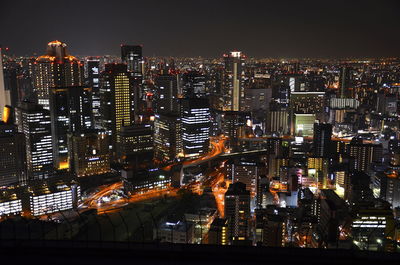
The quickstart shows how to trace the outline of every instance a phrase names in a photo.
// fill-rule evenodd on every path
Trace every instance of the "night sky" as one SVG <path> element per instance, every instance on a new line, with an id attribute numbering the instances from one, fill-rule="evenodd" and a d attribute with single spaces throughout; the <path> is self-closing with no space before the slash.
<path id="1" fill-rule="evenodd" d="M 119 47 L 121 43 L 132 44 L 144 44 L 144 56 L 190 56 L 219 57 L 226 51 L 234 49 L 241 50 L 251 57 L 363 57 L 400 56 L 400 1 L 396 0 L 391 1 L 381 0 L 372 1 L 342 0 L 329 1 L 251 0 L 185 0 L 154 1 L 150 0 L 132 1 L 124 0 L 70 0 L 66 1 L 54 0 L 50 1 L 5 0 L 0 3 L 0 44 L 9 47 L 12 54 L 21 55 L 44 54 L 47 42 L 58 39 L 67 43 L 71 54 L 78 55 L 95 55 L 112 54 L 119 55 Z"/>

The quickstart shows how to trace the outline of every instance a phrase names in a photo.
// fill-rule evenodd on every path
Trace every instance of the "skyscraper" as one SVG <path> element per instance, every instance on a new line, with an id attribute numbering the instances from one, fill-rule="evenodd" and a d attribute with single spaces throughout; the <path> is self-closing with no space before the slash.
<path id="1" fill-rule="evenodd" d="M 181 126 L 181 121 L 179 116 L 174 115 L 158 114 L 155 116 L 154 127 L 154 158 L 162 162 L 174 160 L 182 151 L 182 147 Z"/>
<path id="2" fill-rule="evenodd" d="M 91 98 L 91 88 L 83 87 L 70 87 L 66 88 L 50 88 L 50 109 L 52 124 L 53 147 L 55 167 L 59 169 L 68 169 L 68 133 L 80 132 L 80 131 L 92 128 L 93 122 L 93 118 Z"/>
<path id="3" fill-rule="evenodd" d="M 210 112 L 209 103 L 207 99 L 195 98 L 189 99 L 182 99 L 181 104 L 182 137 L 183 145 L 183 152 L 185 157 L 197 157 L 208 152 L 209 146 L 210 126 L 211 128 Z"/>
<path id="4" fill-rule="evenodd" d="M 331 152 L 331 142 L 332 130 L 332 126 L 331 124 L 323 123 L 314 123 L 313 145 L 313 150 L 314 156 L 319 157 L 326 157 L 330 156 Z"/>
<path id="5" fill-rule="evenodd" d="M 245 100 L 244 89 L 244 76 L 245 56 L 239 51 L 233 51 L 228 54 L 224 54 L 224 71 L 223 90 L 223 94 L 221 95 L 223 99 L 223 110 L 228 111 L 241 111 L 243 106 L 243 101 Z"/>
<path id="6" fill-rule="evenodd" d="M 1 118 L 3 114 L 3 110 L 6 105 L 9 104 L 8 100 L 9 96 L 6 91 L 5 88 L 4 72 L 3 67 L 3 62 L 2 49 L 0 46 L 0 116 Z"/>
<path id="7" fill-rule="evenodd" d="M 57 40 L 48 43 L 46 55 L 39 56 L 36 60 L 33 69 L 33 79 L 34 89 L 37 93 L 38 103 L 44 106 L 45 109 L 49 109 L 50 99 L 50 88 L 62 88 L 74 86 L 83 86 L 83 81 L 84 71 L 83 66 L 77 58 L 68 54 L 66 50 L 67 45 Z"/>
<path id="8" fill-rule="evenodd" d="M 100 59 L 91 57 L 93 58 L 88 59 L 86 63 L 87 69 L 87 84 L 92 90 L 92 104 L 93 116 L 94 124 L 96 125 L 100 125 Z"/>
<path id="9" fill-rule="evenodd" d="M 206 83 L 206 76 L 197 71 L 187 71 L 189 72 L 183 74 L 182 77 L 182 93 L 184 98 L 198 98 L 205 97 L 207 92 Z"/>
<path id="10" fill-rule="evenodd" d="M 138 76 L 143 76 L 143 68 L 144 64 L 143 63 L 142 46 L 138 45 L 121 45 L 121 56 L 122 62 L 126 63 L 128 72 L 131 72 Z"/>
<path id="11" fill-rule="evenodd" d="M 155 81 L 157 101 L 156 110 L 157 113 L 173 113 L 177 114 L 179 110 L 177 102 L 178 94 L 178 75 L 167 75 L 160 75 L 156 77 Z"/>
<path id="12" fill-rule="evenodd" d="M 24 133 L 26 146 L 27 175 L 28 179 L 42 179 L 46 178 L 53 173 L 54 169 L 53 164 L 53 142 L 51 130 L 51 123 L 50 112 L 42 107 L 43 106 L 30 102 L 23 102 L 16 108 L 15 117 L 19 132 Z"/>
<path id="13" fill-rule="evenodd" d="M 10 124 L 5 124 L 4 122 L 0 122 L 0 187 L 22 183 L 26 182 L 26 167 L 25 163 L 26 159 L 25 152 L 25 143 L 24 134 L 17 132 L 17 126 Z"/>
<path id="14" fill-rule="evenodd" d="M 101 106 L 100 110 L 101 116 L 101 122 L 103 127 L 111 137 L 111 141 L 110 144 L 113 152 L 116 156 L 117 149 L 120 142 L 120 132 L 123 126 L 131 126 L 134 122 L 134 91 L 132 83 L 132 75 L 127 72 L 127 66 L 124 64 L 106 64 L 105 69 L 101 76 L 100 96 L 101 102 Z"/>
<path id="15" fill-rule="evenodd" d="M 227 192 L 225 194 L 225 217 L 229 219 L 230 233 L 231 239 L 235 241 L 247 240 L 249 236 L 249 229 L 250 207 L 250 192 L 246 188 L 246 184 L 239 182 L 237 182 L 230 185 Z"/>
<path id="16" fill-rule="evenodd" d="M 340 98 L 354 98 L 353 93 L 353 92 L 351 89 L 351 68 L 347 66 L 342 66 L 344 67 L 340 68 L 339 84 L 340 94 Z"/>
<path id="17" fill-rule="evenodd" d="M 76 176 L 81 177 L 104 174 L 110 172 L 110 157 L 108 135 L 104 132 L 96 130 L 86 130 L 86 131 L 68 134 L 69 154 L 69 165 L 70 169 Z"/>

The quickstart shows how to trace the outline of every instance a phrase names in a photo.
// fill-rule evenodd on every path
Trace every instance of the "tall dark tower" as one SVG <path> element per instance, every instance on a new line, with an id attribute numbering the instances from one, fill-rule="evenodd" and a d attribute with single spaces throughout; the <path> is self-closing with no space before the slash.
<path id="1" fill-rule="evenodd" d="M 142 50 L 142 46 L 138 45 L 122 45 L 121 48 L 121 56 L 122 62 L 126 63 L 128 72 L 131 72 L 137 75 L 143 76 L 143 61 Z"/>
<path id="2" fill-rule="evenodd" d="M 339 83 L 340 94 L 340 98 L 354 98 L 353 93 L 351 89 L 351 68 L 347 66 L 343 66 L 340 70 Z"/>
<path id="3" fill-rule="evenodd" d="M 323 123 L 314 123 L 313 150 L 314 156 L 319 157 L 329 157 L 331 152 L 331 142 L 332 130 L 332 126 L 331 124 Z"/>
<path id="4" fill-rule="evenodd" d="M 68 158 L 68 133 L 74 133 L 93 128 L 93 118 L 91 98 L 91 88 L 83 87 L 68 87 L 66 88 L 54 88 L 50 90 L 50 108 L 52 127 L 53 142 L 54 162 L 55 167 L 59 169 L 66 169 L 69 167 Z"/>

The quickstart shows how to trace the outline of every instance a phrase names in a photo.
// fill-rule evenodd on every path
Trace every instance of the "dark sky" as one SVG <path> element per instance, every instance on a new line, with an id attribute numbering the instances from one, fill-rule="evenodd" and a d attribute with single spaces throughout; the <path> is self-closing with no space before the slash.
<path id="1" fill-rule="evenodd" d="M 363 57 L 400 56 L 400 1 L 378 0 L 374 1 L 362 0 L 328 0 L 324 1 L 290 0 L 184 0 L 134 0 L 61 0 L 1 0 L 0 15 L 0 44 L 9 47 L 12 54 L 23 55 L 40 54 L 44 53 L 47 42 L 58 39 L 67 43 L 71 54 L 78 55 L 86 55 L 119 54 L 120 43 L 135 44 L 144 44 L 144 56 L 192 56 L 219 57 L 223 52 L 234 49 L 241 50 L 249 56 L 260 57 Z"/>

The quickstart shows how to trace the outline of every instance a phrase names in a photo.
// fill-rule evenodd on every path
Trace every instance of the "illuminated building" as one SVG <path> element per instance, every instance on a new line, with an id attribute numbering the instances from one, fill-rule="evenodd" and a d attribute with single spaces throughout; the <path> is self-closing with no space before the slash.
<path id="1" fill-rule="evenodd" d="M 369 172 L 368 171 L 372 162 L 380 162 L 382 153 L 382 145 L 372 144 L 365 144 L 352 141 L 351 143 L 347 145 L 348 150 L 347 151 L 350 156 L 354 158 L 354 161 L 352 165 L 352 169 L 359 171 Z"/>
<path id="2" fill-rule="evenodd" d="M 353 240 L 353 244 L 357 246 L 359 249 L 366 250 L 392 250 L 395 231 L 394 227 L 395 223 L 393 212 L 390 208 L 387 202 L 377 200 L 373 200 L 370 205 L 366 205 L 359 207 L 354 212 L 351 224 L 351 235 Z"/>
<path id="3" fill-rule="evenodd" d="M 130 170 L 121 170 L 121 176 L 123 180 L 124 188 L 129 194 L 141 194 L 150 191 L 158 190 L 162 190 L 170 187 L 172 182 L 171 176 L 168 176 L 164 171 L 160 170 L 150 170 L 144 169 L 146 170 L 140 170 L 136 171 Z"/>
<path id="4" fill-rule="evenodd" d="M 134 73 L 134 75 L 143 76 L 144 71 L 143 66 L 144 68 L 144 64 L 142 52 L 142 46 L 140 45 L 121 45 L 121 61 L 127 64 L 127 71 L 130 72 Z"/>
<path id="5" fill-rule="evenodd" d="M 123 127 L 132 125 L 134 122 L 134 91 L 132 83 L 132 75 L 127 72 L 127 66 L 124 64 L 106 64 L 105 69 L 101 76 L 101 85 L 100 89 L 101 105 L 101 121 L 103 127 L 111 137 L 110 148 L 115 156 L 117 153 L 117 149 L 121 142 L 120 133 Z"/>
<path id="6" fill-rule="evenodd" d="M 9 215 L 18 215 L 22 213 L 22 200 L 15 190 L 13 189 L 3 189 L 5 190 L 0 190 L 0 217 L 6 216 Z"/>
<path id="7" fill-rule="evenodd" d="M 17 132 L 17 126 L 10 124 L 5 124 L 4 122 L 0 122 L 0 187 L 3 186 L 15 185 L 16 184 L 25 183 L 26 179 L 26 165 L 25 142 L 25 138 L 23 133 Z"/>
<path id="8" fill-rule="evenodd" d="M 2 48 L 0 48 L 0 117 L 2 117 L 4 108 L 5 106 L 10 104 L 10 99 L 9 101 L 10 96 L 8 92 L 7 92 L 5 88 L 5 84 L 3 68 L 3 61 Z"/>
<path id="9" fill-rule="evenodd" d="M 290 97 L 290 105 L 293 112 L 297 114 L 314 114 L 323 113 L 324 109 L 324 105 L 325 93 L 323 92 L 291 92 Z"/>
<path id="10" fill-rule="evenodd" d="M 229 237 L 229 223 L 227 219 L 220 218 L 216 218 L 211 224 L 208 233 L 208 244 L 217 245 L 228 245 L 230 240 Z"/>
<path id="11" fill-rule="evenodd" d="M 18 126 L 18 130 L 25 135 L 27 171 L 27 175 L 28 179 L 41 179 L 46 178 L 52 174 L 54 170 L 53 159 L 53 142 L 51 130 L 51 121 L 50 112 L 42 107 L 44 106 L 29 102 L 23 102 L 15 109 L 15 119 Z"/>
<path id="12" fill-rule="evenodd" d="M 209 136 L 210 138 L 210 129 L 211 125 L 209 104 L 207 99 L 200 99 L 193 98 L 189 99 L 181 99 L 181 108 L 182 138 L 183 152 L 185 157 L 197 157 L 208 152 L 210 143 Z"/>
<path id="13" fill-rule="evenodd" d="M 314 123 L 313 142 L 313 150 L 314 156 L 319 157 L 327 157 L 331 156 L 332 146 L 331 142 L 332 130 L 332 126 L 331 124 L 321 123 Z"/>
<path id="14" fill-rule="evenodd" d="M 276 133 L 284 135 L 289 133 L 288 121 L 289 119 L 288 108 L 275 107 L 273 109 L 272 107 L 268 113 L 269 119 L 267 125 L 267 131 L 271 133 Z"/>
<path id="15" fill-rule="evenodd" d="M 170 161 L 174 160 L 178 156 L 183 155 L 182 151 L 181 122 L 180 118 L 178 116 L 157 114 L 155 117 L 154 126 L 154 158 L 160 161 Z"/>
<path id="16" fill-rule="evenodd" d="M 231 180 L 232 183 L 240 182 L 246 185 L 250 191 L 252 195 L 256 195 L 257 183 L 257 179 L 259 172 L 258 164 L 256 162 L 248 161 L 234 160 L 236 161 L 227 162 L 226 166 L 227 168 L 227 178 Z"/>
<path id="17" fill-rule="evenodd" d="M 188 72 L 183 74 L 182 77 L 182 93 L 184 98 L 201 98 L 206 96 L 207 94 L 206 80 L 206 76 L 197 71 L 190 71 Z"/>
<path id="18" fill-rule="evenodd" d="M 329 107 L 332 109 L 356 109 L 359 107 L 360 103 L 357 99 L 349 98 L 331 98 L 329 101 Z"/>
<path id="19" fill-rule="evenodd" d="M 69 163 L 70 171 L 79 177 L 83 177 L 104 174 L 110 172 L 109 136 L 105 132 L 94 130 L 90 130 L 86 131 L 82 131 L 68 135 Z"/>
<path id="20" fill-rule="evenodd" d="M 166 219 L 166 221 L 162 221 L 153 231 L 153 238 L 159 242 L 179 243 L 182 244 L 190 244 L 194 242 L 194 225 L 189 222 L 185 222 L 171 217 Z"/>
<path id="21" fill-rule="evenodd" d="M 332 183 L 328 183 L 328 175 L 329 163 L 328 159 L 320 157 L 308 157 L 307 161 L 308 169 L 308 175 L 317 181 L 318 187 L 319 188 L 327 188 L 327 186 Z"/>
<path id="22" fill-rule="evenodd" d="M 294 115 L 295 121 L 295 126 L 294 124 L 295 129 L 294 133 L 298 136 L 313 136 L 314 129 L 314 125 L 316 118 L 315 114 L 296 114 Z"/>
<path id="23" fill-rule="evenodd" d="M 244 76 L 245 56 L 239 51 L 233 51 L 228 54 L 224 54 L 224 75 L 222 91 L 223 105 L 223 111 L 243 111 L 245 98 L 244 91 Z"/>
<path id="24" fill-rule="evenodd" d="M 134 125 L 122 127 L 120 134 L 121 141 L 121 145 L 119 147 L 119 156 L 128 160 L 134 158 L 137 160 L 143 160 L 148 156 L 152 158 L 153 156 L 154 145 L 153 140 L 153 127 L 149 124 L 134 124 Z"/>
<path id="25" fill-rule="evenodd" d="M 86 61 L 87 75 L 87 84 L 92 90 L 92 107 L 94 123 L 99 126 L 100 124 L 100 116 L 101 118 L 100 111 L 100 59 L 98 58 L 90 58 Z"/>
<path id="26" fill-rule="evenodd" d="M 257 88 L 254 87 L 250 88 L 246 88 L 244 94 L 245 92 L 245 102 L 244 104 L 243 111 L 259 111 L 264 110 L 264 111 L 268 109 L 268 105 L 270 102 L 272 97 L 271 92 L 273 91 L 269 88 Z"/>
<path id="27" fill-rule="evenodd" d="M 81 196 L 80 186 L 77 184 L 67 176 L 55 176 L 46 180 L 36 181 L 31 181 L 29 184 L 28 194 L 29 202 L 29 210 L 33 216 L 37 216 L 69 210 L 76 208 Z M 23 205 L 25 205 L 24 201 Z"/>
<path id="28" fill-rule="evenodd" d="M 163 114 L 163 113 L 167 114 L 178 113 L 179 111 L 179 107 L 177 99 L 178 97 L 178 75 L 171 75 L 160 75 L 155 78 L 156 94 L 157 99 L 156 104 L 156 113 Z"/>
<path id="29" fill-rule="evenodd" d="M 67 88 L 54 88 L 50 89 L 50 109 L 52 124 L 53 147 L 54 157 L 54 164 L 57 169 L 68 169 L 68 140 L 67 133 L 73 133 L 92 128 L 93 124 L 93 118 L 91 98 L 91 88 L 83 87 L 69 87 Z"/>
<path id="30" fill-rule="evenodd" d="M 249 233 L 250 225 L 249 227 L 250 211 L 250 192 L 246 188 L 246 184 L 239 182 L 237 182 L 230 185 L 227 192 L 225 194 L 224 214 L 225 218 L 229 219 L 230 240 L 235 241 L 243 241 L 249 239 Z"/>
<path id="31" fill-rule="evenodd" d="M 75 86 L 82 86 L 83 82 L 84 70 L 83 66 L 77 58 L 68 54 L 66 50 L 67 45 L 66 44 L 56 40 L 48 43 L 46 55 L 40 56 L 36 59 L 33 69 L 33 83 L 35 92 L 37 93 L 38 103 L 46 109 L 50 109 L 50 88 L 63 88 Z"/>

